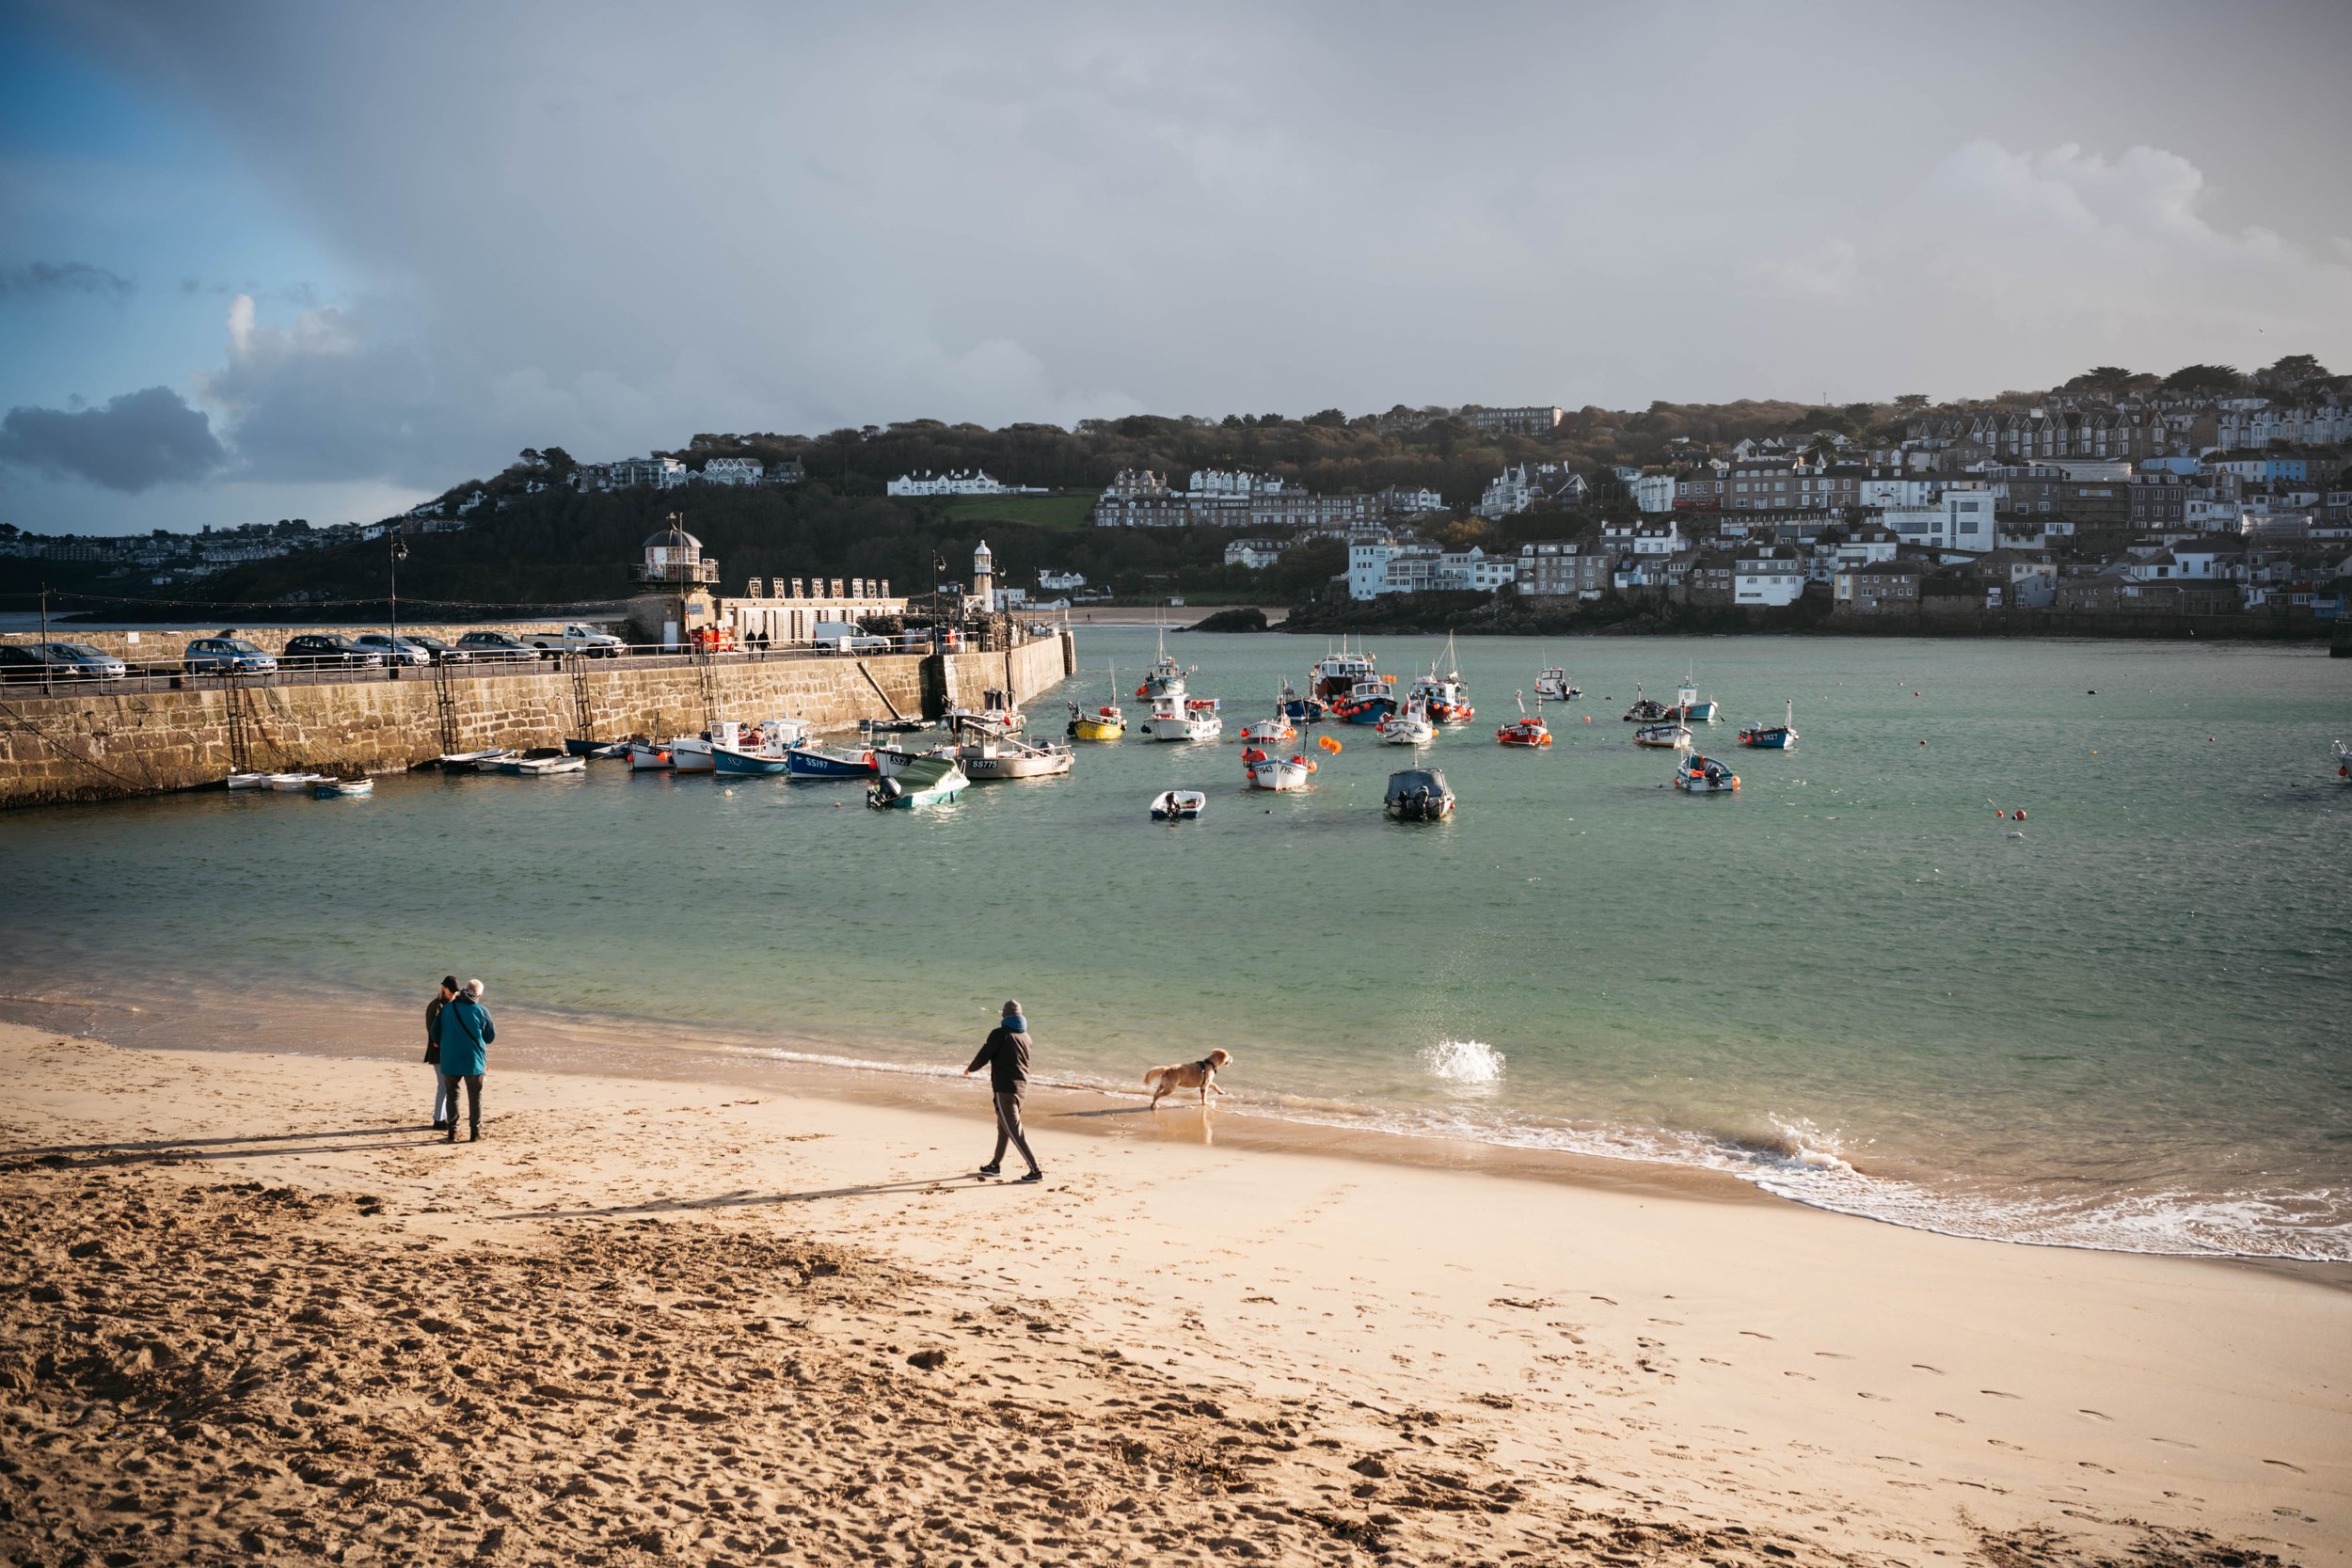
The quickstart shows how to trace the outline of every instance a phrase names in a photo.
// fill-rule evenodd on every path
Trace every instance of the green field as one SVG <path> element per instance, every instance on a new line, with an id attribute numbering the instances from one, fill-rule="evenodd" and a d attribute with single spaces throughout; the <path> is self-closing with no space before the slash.
<path id="1" fill-rule="evenodd" d="M 946 503 L 946 515 L 957 519 L 1001 520 L 1051 529 L 1079 529 L 1087 526 L 1096 498 L 1091 494 L 1060 494 L 1039 496 L 972 497 L 955 498 Z"/>

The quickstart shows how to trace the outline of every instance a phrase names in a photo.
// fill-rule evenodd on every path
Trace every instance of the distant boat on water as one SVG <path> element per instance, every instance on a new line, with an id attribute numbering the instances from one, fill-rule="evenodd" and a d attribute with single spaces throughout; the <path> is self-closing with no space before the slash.
<path id="1" fill-rule="evenodd" d="M 1678 765 L 1673 783 L 1677 789 L 1692 794 L 1736 793 L 1740 786 L 1740 777 L 1725 765 L 1716 760 L 1694 753 Z"/>
<path id="2" fill-rule="evenodd" d="M 1643 697 L 1640 683 L 1636 682 L 1636 699 L 1632 705 L 1621 717 L 1625 721 L 1645 724 L 1654 724 L 1670 718 L 1667 705 Z"/>
<path id="3" fill-rule="evenodd" d="M 1739 731 L 1737 736 L 1740 745 L 1758 749 L 1788 749 L 1798 741 L 1799 736 L 1793 727 L 1793 698 L 1787 702 L 1784 723 L 1778 726 L 1749 724 Z"/>

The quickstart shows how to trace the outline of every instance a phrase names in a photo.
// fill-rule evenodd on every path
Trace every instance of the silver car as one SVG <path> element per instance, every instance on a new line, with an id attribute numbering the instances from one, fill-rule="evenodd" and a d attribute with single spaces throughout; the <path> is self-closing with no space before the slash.
<path id="1" fill-rule="evenodd" d="M 424 665 L 433 662 L 435 656 L 431 650 L 415 640 L 405 636 L 398 641 L 397 662 L 405 665 Z M 358 635 L 353 641 L 360 647 L 383 657 L 389 662 L 393 659 L 395 651 L 392 638 L 388 634 L 372 634 Z"/>
<path id="2" fill-rule="evenodd" d="M 129 673 L 124 661 L 89 645 L 67 641 L 11 645 L 6 678 L 20 680 L 101 680 L 123 678 Z"/>
<path id="3" fill-rule="evenodd" d="M 193 640 L 183 652 L 183 669 L 188 673 L 267 673 L 276 672 L 278 666 L 276 658 L 249 641 L 234 637 L 222 636 Z"/>

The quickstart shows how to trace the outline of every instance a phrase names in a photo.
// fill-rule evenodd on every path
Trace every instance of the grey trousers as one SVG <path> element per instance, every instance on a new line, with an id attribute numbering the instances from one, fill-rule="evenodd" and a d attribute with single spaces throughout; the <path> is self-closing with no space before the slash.
<path id="1" fill-rule="evenodd" d="M 433 1121 L 437 1127 L 453 1119 L 454 1105 L 449 1079 L 439 1074 L 437 1064 L 432 1067 L 436 1080 L 434 1102 Z"/>
<path id="2" fill-rule="evenodd" d="M 991 1166 L 1000 1166 L 1009 1143 L 1019 1151 L 1032 1171 L 1040 1168 L 1025 1137 L 1021 1117 L 1021 1099 L 1020 1095 L 997 1094 L 993 1097 L 996 1115 L 998 1132 L 994 1152 L 988 1163 Z"/>

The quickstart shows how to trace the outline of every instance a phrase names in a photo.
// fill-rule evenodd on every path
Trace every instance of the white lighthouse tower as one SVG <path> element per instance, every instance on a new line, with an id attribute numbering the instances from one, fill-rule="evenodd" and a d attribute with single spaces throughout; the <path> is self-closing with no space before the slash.
<path id="1" fill-rule="evenodd" d="M 981 613 L 992 613 L 994 610 L 993 555 L 984 540 L 979 543 L 973 555 L 971 596 L 977 600 L 977 608 Z"/>

